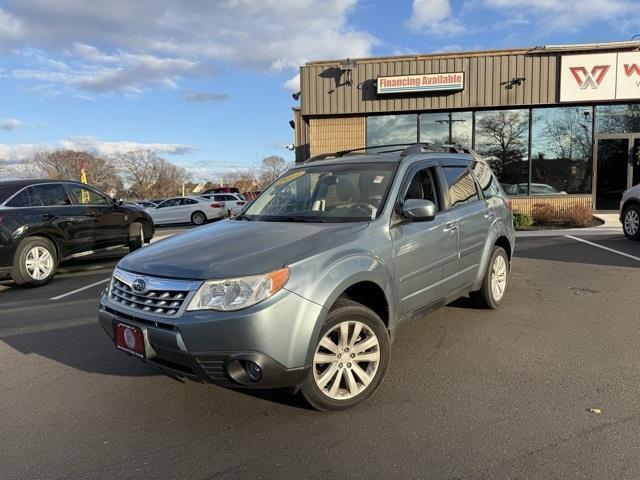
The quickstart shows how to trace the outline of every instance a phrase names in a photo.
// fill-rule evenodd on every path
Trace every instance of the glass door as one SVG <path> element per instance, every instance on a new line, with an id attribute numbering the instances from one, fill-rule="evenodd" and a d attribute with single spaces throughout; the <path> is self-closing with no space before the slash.
<path id="1" fill-rule="evenodd" d="M 625 190 L 640 183 L 640 133 L 632 134 L 603 134 L 596 137 L 595 167 L 595 174 L 596 178 L 594 194 L 595 210 L 618 210 L 622 195 Z"/>
<path id="2" fill-rule="evenodd" d="M 633 137 L 632 162 L 632 170 L 633 168 L 631 186 L 640 184 L 640 135 Z"/>
<path id="3" fill-rule="evenodd" d="M 630 164 L 630 137 L 626 136 L 622 138 L 597 138 L 596 168 L 595 210 L 617 210 L 623 193 L 628 187 L 629 181 L 628 176 Z"/>

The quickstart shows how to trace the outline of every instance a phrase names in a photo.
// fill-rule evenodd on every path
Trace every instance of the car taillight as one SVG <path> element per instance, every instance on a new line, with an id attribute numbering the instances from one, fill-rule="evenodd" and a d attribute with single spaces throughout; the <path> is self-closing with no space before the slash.
<path id="1" fill-rule="evenodd" d="M 240 201 L 235 203 L 238 205 L 241 206 L 245 204 L 245 202 Z"/>
<path id="2" fill-rule="evenodd" d="M 211 207 L 216 208 L 222 208 L 222 205 L 218 203 L 213 203 L 212 202 Z"/>

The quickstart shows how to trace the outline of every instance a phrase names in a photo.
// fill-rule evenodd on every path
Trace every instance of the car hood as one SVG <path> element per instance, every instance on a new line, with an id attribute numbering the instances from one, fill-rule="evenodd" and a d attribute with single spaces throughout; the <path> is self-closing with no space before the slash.
<path id="1" fill-rule="evenodd" d="M 165 239 L 145 247 L 125 257 L 119 262 L 118 267 L 132 272 L 161 277 L 203 280 L 207 279 L 228 278 L 265 273 L 278 269 L 301 258 L 304 254 L 323 247 L 330 248 L 342 239 L 367 227 L 367 222 L 333 224 L 311 223 L 267 222 L 230 220 L 226 220 L 194 229 Z"/>

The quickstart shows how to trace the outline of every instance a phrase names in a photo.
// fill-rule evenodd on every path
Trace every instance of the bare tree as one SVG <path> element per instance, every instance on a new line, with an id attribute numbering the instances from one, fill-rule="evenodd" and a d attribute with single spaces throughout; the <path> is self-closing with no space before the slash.
<path id="1" fill-rule="evenodd" d="M 282 174 L 288 167 L 285 159 L 279 156 L 272 155 L 262 159 L 260 167 L 259 183 L 261 188 L 266 187 Z"/>
<path id="2" fill-rule="evenodd" d="M 175 165 L 160 157 L 154 151 L 132 151 L 118 156 L 116 162 L 129 184 L 129 194 L 135 198 L 154 198 L 180 194 L 182 190 L 182 184 L 189 180 L 189 175 L 185 169 Z"/>
<path id="3" fill-rule="evenodd" d="M 528 118 L 519 112 L 507 111 L 501 111 L 481 118 L 477 123 L 478 138 L 477 143 L 485 144 L 481 147 L 483 154 L 487 156 L 491 167 L 499 177 L 503 172 L 518 171 L 518 162 L 524 159 L 528 149 L 527 142 Z"/>
<path id="4" fill-rule="evenodd" d="M 254 191 L 258 186 L 258 179 L 256 178 L 256 174 L 254 170 L 239 170 L 227 176 L 228 183 L 233 185 L 239 189 L 242 193 Z"/>
<path id="5" fill-rule="evenodd" d="M 82 167 L 84 164 L 88 183 L 100 189 L 115 195 L 121 194 L 123 187 L 123 180 L 118 174 L 113 161 L 109 158 L 99 157 L 90 153 L 70 150 L 57 150 L 59 151 L 41 152 L 33 157 L 24 161 L 21 171 L 22 176 L 72 180 L 80 180 Z"/>

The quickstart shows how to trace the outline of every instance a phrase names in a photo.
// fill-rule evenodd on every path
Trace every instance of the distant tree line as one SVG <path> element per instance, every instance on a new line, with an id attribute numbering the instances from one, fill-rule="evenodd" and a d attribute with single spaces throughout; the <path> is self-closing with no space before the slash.
<path id="1" fill-rule="evenodd" d="M 84 164 L 88 183 L 114 196 L 131 199 L 144 199 L 161 198 L 181 194 L 183 183 L 192 188 L 190 175 L 185 168 L 178 166 L 159 156 L 154 151 L 136 151 L 110 156 L 99 156 L 88 152 L 69 150 L 57 150 L 46 152 L 42 152 L 24 161 L 19 170 L 21 176 L 34 178 L 69 179 L 80 180 L 82 167 Z M 258 167 L 244 170 L 238 169 L 225 177 L 225 183 L 235 186 L 243 192 L 260 191 L 272 182 L 290 166 L 280 156 L 270 156 L 264 158 Z M 207 182 L 204 189 L 215 187 L 213 183 Z"/>

